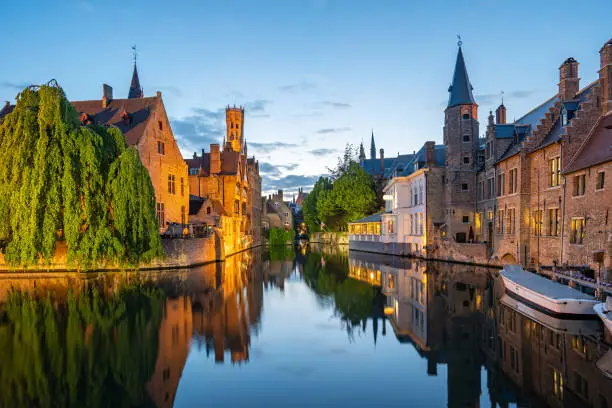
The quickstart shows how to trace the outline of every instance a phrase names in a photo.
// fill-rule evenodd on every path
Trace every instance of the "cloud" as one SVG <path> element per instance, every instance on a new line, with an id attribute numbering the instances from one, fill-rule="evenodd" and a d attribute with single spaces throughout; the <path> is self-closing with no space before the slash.
<path id="1" fill-rule="evenodd" d="M 298 163 L 294 163 L 278 165 L 274 165 L 270 163 L 266 162 L 261 162 L 259 167 L 261 175 L 268 178 L 277 179 L 281 177 L 284 174 L 297 168 L 299 164 Z"/>
<path id="2" fill-rule="evenodd" d="M 278 142 L 265 143 L 255 142 L 248 141 L 248 148 L 252 148 L 257 151 L 264 153 L 269 153 L 276 150 L 285 148 L 289 148 L 298 147 L 298 145 L 290 143 Z"/>
<path id="3" fill-rule="evenodd" d="M 313 82 L 304 80 L 296 83 L 279 86 L 279 90 L 283 92 L 294 93 L 299 93 L 308 91 L 314 89 L 317 85 Z"/>
<path id="4" fill-rule="evenodd" d="M 302 187 L 308 189 L 312 187 L 318 179 L 320 177 L 317 175 L 313 176 L 295 175 L 287 175 L 287 176 L 276 178 L 270 178 L 263 175 L 262 186 L 262 191 L 268 191 L 281 189 L 286 190 L 297 190 L 297 188 Z"/>
<path id="5" fill-rule="evenodd" d="M 329 155 L 337 152 L 337 150 L 335 149 L 321 148 L 317 148 L 319 149 L 314 149 L 309 151 L 309 153 L 316 156 L 320 156 Z"/>
<path id="6" fill-rule="evenodd" d="M 19 91 L 20 91 L 30 85 L 26 83 L 19 83 L 4 81 L 5 82 L 0 82 L 0 88 L 6 88 L 13 89 Z"/>
<path id="7" fill-rule="evenodd" d="M 351 104 L 342 102 L 328 101 L 323 101 L 319 103 L 321 104 L 320 105 L 324 107 L 329 107 L 337 109 L 342 109 L 351 108 Z"/>
<path id="8" fill-rule="evenodd" d="M 192 114 L 181 118 L 175 118 L 171 119 L 172 128 L 179 147 L 186 151 L 198 151 L 202 148 L 206 148 L 213 143 L 220 143 L 220 139 L 224 135 L 225 131 L 224 117 L 225 113 L 224 109 L 212 110 L 201 108 L 192 108 Z"/>
<path id="9" fill-rule="evenodd" d="M 265 111 L 267 105 L 268 105 L 272 102 L 269 100 L 261 99 L 257 99 L 255 100 L 246 102 L 243 106 L 244 106 L 246 112 L 249 113 L 261 113 Z"/>
<path id="10" fill-rule="evenodd" d="M 495 105 L 501 102 L 501 92 L 496 94 L 488 94 L 476 95 L 475 98 L 479 104 L 484 105 Z M 511 92 L 508 93 L 504 93 L 504 98 L 509 99 L 522 99 L 527 98 L 534 94 L 537 90 L 520 90 Z"/>
<path id="11" fill-rule="evenodd" d="M 316 134 L 326 134 L 337 133 L 346 132 L 351 130 L 351 127 L 341 127 L 339 128 L 325 128 L 317 130 Z"/>

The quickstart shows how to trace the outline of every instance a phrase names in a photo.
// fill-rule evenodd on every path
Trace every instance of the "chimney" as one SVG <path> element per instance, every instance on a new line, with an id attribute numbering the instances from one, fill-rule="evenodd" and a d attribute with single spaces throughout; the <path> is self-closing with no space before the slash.
<path id="1" fill-rule="evenodd" d="M 193 154 L 193 159 L 196 159 L 197 158 L 197 154 L 195 151 Z"/>
<path id="2" fill-rule="evenodd" d="M 203 147 L 201 150 L 201 157 L 204 158 L 205 150 Z"/>
<path id="3" fill-rule="evenodd" d="M 559 90 L 559 99 L 562 101 L 573 100 L 579 89 L 578 67 L 579 63 L 574 58 L 570 57 L 559 68 L 560 73 Z"/>
<path id="4" fill-rule="evenodd" d="M 220 148 L 219 144 L 211 144 L 210 147 L 210 174 L 216 174 L 220 173 L 221 169 L 221 165 Z"/>
<path id="5" fill-rule="evenodd" d="M 488 125 L 490 126 L 494 124 L 494 117 L 492 113 L 492 111 L 490 111 L 488 118 Z"/>
<path id="6" fill-rule="evenodd" d="M 283 191 L 284 190 L 280 189 L 278 191 L 278 199 L 281 201 L 283 201 Z"/>
<path id="7" fill-rule="evenodd" d="M 105 108 L 109 105 L 113 98 L 113 90 L 111 86 L 106 84 L 103 84 L 103 86 L 102 107 Z"/>
<path id="8" fill-rule="evenodd" d="M 601 89 L 602 103 L 602 115 L 612 111 L 612 39 L 609 39 L 600 51 L 599 85 Z"/>
<path id="9" fill-rule="evenodd" d="M 496 124 L 506 124 L 506 108 L 502 103 L 496 110 L 496 116 L 495 114 L 496 120 Z"/>
<path id="10" fill-rule="evenodd" d="M 433 141 L 427 141 L 425 144 L 425 158 L 426 164 L 427 166 L 431 166 L 435 165 L 435 142 Z"/>
<path id="11" fill-rule="evenodd" d="M 384 149 L 381 148 L 380 151 L 380 170 L 381 174 L 384 173 Z"/>

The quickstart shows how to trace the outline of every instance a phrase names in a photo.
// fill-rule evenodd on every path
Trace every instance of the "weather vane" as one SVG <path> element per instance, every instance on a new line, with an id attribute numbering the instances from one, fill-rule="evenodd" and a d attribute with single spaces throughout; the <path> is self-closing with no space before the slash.
<path id="1" fill-rule="evenodd" d="M 132 48 L 133 54 L 134 64 L 136 64 L 137 56 L 137 52 L 136 45 L 134 45 L 130 48 Z"/>
<path id="2" fill-rule="evenodd" d="M 502 89 L 501 94 L 501 104 L 503 105 L 504 92 Z"/>
<path id="3" fill-rule="evenodd" d="M 458 40 L 457 44 L 459 48 L 460 47 L 462 46 L 462 42 L 461 37 L 458 33 L 457 36 Z"/>

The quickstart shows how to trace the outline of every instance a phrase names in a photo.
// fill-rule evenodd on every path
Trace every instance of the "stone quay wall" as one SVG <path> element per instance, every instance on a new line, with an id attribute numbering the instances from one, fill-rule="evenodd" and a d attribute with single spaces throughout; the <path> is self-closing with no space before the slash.
<path id="1" fill-rule="evenodd" d="M 316 232 L 311 234 L 310 239 L 310 243 L 315 243 L 335 245 L 349 245 L 348 232 Z"/>

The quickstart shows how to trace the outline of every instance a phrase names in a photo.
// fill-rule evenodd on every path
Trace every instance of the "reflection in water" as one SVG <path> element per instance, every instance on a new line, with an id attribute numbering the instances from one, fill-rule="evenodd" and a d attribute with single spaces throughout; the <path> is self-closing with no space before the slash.
<path id="1" fill-rule="evenodd" d="M 336 406 L 360 397 L 361 403 L 392 405 L 468 407 L 494 407 L 612 407 L 612 380 L 602 370 L 612 373 L 612 353 L 599 320 L 559 320 L 505 296 L 494 271 L 483 268 L 348 252 L 340 247 L 311 247 L 307 249 L 245 252 L 220 263 L 187 270 L 137 274 L 111 274 L 60 279 L 0 280 L 0 406 L 156 406 L 161 407 L 201 405 L 201 398 L 210 398 L 211 405 L 236 405 L 228 393 L 241 388 L 250 389 L 246 403 L 267 402 L 276 383 L 306 406 L 333 400 Z M 362 394 L 351 379 L 364 367 L 374 371 L 380 362 L 380 370 L 369 379 L 387 387 L 385 395 Z M 221 383 L 226 387 L 219 398 L 205 385 L 226 374 Z M 302 339 L 291 334 L 300 325 L 310 325 L 306 333 L 317 340 Z M 340 341 L 325 351 L 326 340 L 333 337 Z M 298 314 L 282 313 L 293 301 Z M 308 317 L 321 314 L 328 322 L 310 321 Z M 308 374 L 319 366 L 324 368 L 308 381 Z M 434 394 L 446 394 L 444 405 Z M 284 356 L 276 367 L 275 352 Z M 425 390 L 435 380 L 435 392 Z M 330 384 L 329 395 L 320 388 Z M 316 301 L 310 304 L 303 296 L 310 296 Z M 392 394 L 394 388 L 405 393 Z"/>

